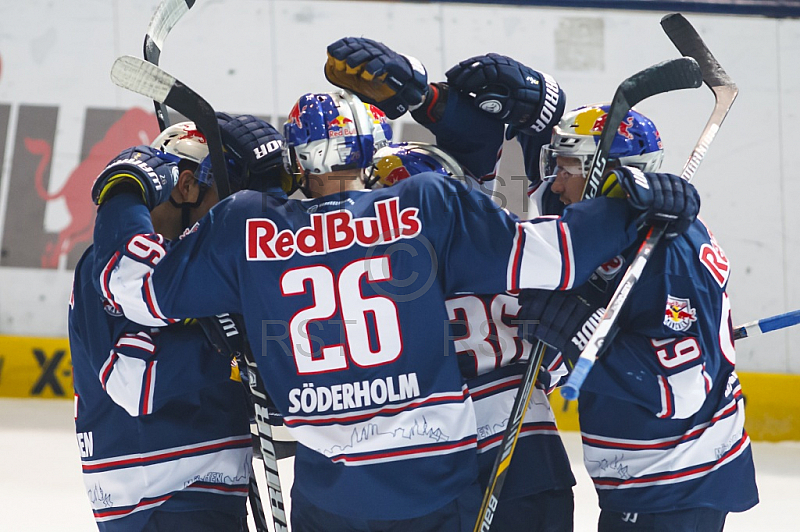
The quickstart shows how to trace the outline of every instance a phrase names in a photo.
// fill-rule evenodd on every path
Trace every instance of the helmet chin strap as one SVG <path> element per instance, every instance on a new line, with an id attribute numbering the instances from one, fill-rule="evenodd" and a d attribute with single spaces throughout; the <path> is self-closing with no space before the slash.
<path id="1" fill-rule="evenodd" d="M 309 199 L 313 199 L 313 196 L 309 186 L 309 179 L 310 171 L 304 169 L 302 178 L 300 180 L 299 190 Z"/>
<path id="2" fill-rule="evenodd" d="M 203 200 L 206 192 L 208 188 L 200 186 L 197 200 L 193 202 L 185 202 L 179 203 L 171 196 L 169 197 L 169 201 L 172 206 L 181 210 L 181 233 L 189 228 L 190 222 L 191 209 L 199 207 Z"/>

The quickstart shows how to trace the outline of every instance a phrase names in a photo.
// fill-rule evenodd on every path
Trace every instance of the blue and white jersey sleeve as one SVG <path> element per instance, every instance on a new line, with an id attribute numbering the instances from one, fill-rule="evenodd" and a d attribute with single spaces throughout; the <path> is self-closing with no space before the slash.
<path id="1" fill-rule="evenodd" d="M 635 230 L 630 221 L 627 203 L 620 200 L 602 198 L 573 205 L 560 217 L 543 217 L 519 223 L 484 194 L 453 180 L 439 179 L 441 195 L 422 210 L 423 223 L 437 228 L 435 249 L 440 250 L 440 268 L 444 269 L 448 293 L 495 293 L 530 288 L 566 290 L 585 282 L 596 268 L 631 244 L 635 237 Z M 408 182 L 421 183 L 422 175 Z M 505 284 L 498 284 L 497 278 L 505 279 Z"/>
<path id="2" fill-rule="evenodd" d="M 176 323 L 179 319 L 218 314 L 222 312 L 240 312 L 234 277 L 236 273 L 234 257 L 238 256 L 232 248 L 230 234 L 211 230 L 222 221 L 216 216 L 219 204 L 199 223 L 185 233 L 180 240 L 169 245 L 175 252 L 167 254 L 168 244 L 161 235 L 154 233 L 147 210 L 138 199 L 129 195 L 121 195 L 111 199 L 99 210 L 95 230 L 97 253 L 94 269 L 94 276 L 101 294 L 130 319 L 143 325 L 161 327 Z M 162 309 L 163 302 L 168 304 Z"/>

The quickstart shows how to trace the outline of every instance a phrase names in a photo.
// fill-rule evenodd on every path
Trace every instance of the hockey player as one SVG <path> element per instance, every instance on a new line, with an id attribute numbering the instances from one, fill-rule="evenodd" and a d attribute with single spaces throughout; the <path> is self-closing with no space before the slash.
<path id="1" fill-rule="evenodd" d="M 617 319 L 618 331 L 581 388 L 579 411 L 585 465 L 595 484 L 601 510 L 599 532 L 636 531 L 721 532 L 728 512 L 746 511 L 758 502 L 750 440 L 744 428 L 744 402 L 735 368 L 735 352 L 731 333 L 730 303 L 726 290 L 731 267 L 727 257 L 704 223 L 696 219 L 683 234 L 658 245 Z M 520 297 L 530 339 L 538 338 L 559 349 L 570 361 L 576 361 L 642 238 L 607 264 L 582 287 L 566 292 L 523 291 Z M 596 140 L 601 131 L 607 107 L 594 105 L 568 112 L 554 130 L 550 144 L 541 149 L 541 173 L 564 205 L 579 203 Z M 650 120 L 631 110 L 615 138 L 611 156 L 625 166 L 618 175 L 657 170 L 663 155 L 659 134 Z"/>
<path id="2" fill-rule="evenodd" d="M 460 373 L 452 347 L 442 326 L 447 319 L 444 299 L 461 292 L 494 293 L 520 288 L 569 288 L 584 281 L 596 267 L 632 242 L 638 217 L 694 219 L 698 204 L 695 190 L 674 176 L 664 183 L 670 206 L 661 192 L 622 178 L 631 200 L 603 198 L 573 206 L 563 216 L 517 223 L 486 196 L 442 175 L 427 173 L 387 189 L 369 192 L 350 190 L 352 151 L 364 147 L 371 158 L 371 146 L 352 143 L 355 131 L 370 131 L 380 125 L 363 113 L 368 108 L 344 98 L 332 108 L 312 97 L 290 114 L 289 120 L 314 133 L 296 159 L 308 173 L 304 182 L 313 199 L 291 201 L 244 190 L 220 202 L 187 234 L 167 250 L 152 230 L 148 211 L 166 200 L 172 185 L 172 163 L 155 153 L 145 153 L 137 165 L 120 156 L 96 179 L 92 196 L 100 205 L 96 227 L 95 280 L 129 318 L 150 326 L 163 326 L 180 317 L 235 312 L 243 313 L 251 342 L 268 391 L 298 443 L 296 478 L 292 492 L 293 506 L 310 511 L 292 517 L 294 530 L 383 530 L 390 527 L 412 530 L 472 530 L 480 497 L 476 479 L 476 426 L 472 405 Z M 341 140 L 332 151 L 315 150 L 319 127 L 324 138 Z M 343 191 L 321 196 L 337 178 Z M 202 284 L 202 292 L 190 287 L 187 280 Z"/>
<path id="3" fill-rule="evenodd" d="M 89 247 L 77 266 L 69 315 L 70 340 L 75 392 L 75 422 L 86 488 L 99 529 L 111 531 L 159 531 L 163 530 L 246 531 L 246 499 L 252 459 L 248 406 L 235 361 L 219 355 L 197 324 L 177 323 L 163 329 L 144 327 L 126 319 L 109 294 L 98 294 L 92 273 L 96 247 Z M 151 212 L 154 226 L 171 241 L 190 228 L 219 199 L 211 177 L 197 172 L 198 163 L 209 153 L 205 138 L 190 121 L 168 127 L 141 153 L 153 153 L 176 162 L 170 178 L 176 179 L 168 200 Z M 220 116 L 237 186 L 268 182 L 273 175 L 267 165 L 281 167 L 280 149 L 261 169 L 261 176 L 250 176 L 232 154 L 256 140 L 260 144 L 282 139 L 272 127 L 251 117 Z M 135 152 L 129 163 L 137 165 Z M 260 135 L 248 137 L 242 130 Z"/>
<path id="4" fill-rule="evenodd" d="M 520 307 L 514 294 L 502 293 L 490 295 L 463 294 L 446 301 L 455 348 L 474 403 L 478 428 L 478 455 L 481 488 L 485 491 L 532 344 L 518 336 L 516 317 Z M 562 358 L 551 355 L 540 375 L 540 388 L 534 390 L 514 455 L 514 464 L 507 474 L 499 502 L 493 510 L 492 528 L 506 532 L 571 531 L 573 527 L 573 496 L 571 488 L 575 483 L 564 447 L 558 435 L 555 419 L 546 394 L 566 371 Z M 466 181 L 473 187 L 491 192 L 497 159 L 503 140 L 504 122 L 474 106 L 470 96 L 451 90 L 447 83 L 432 83 L 429 89 L 429 99 L 410 114 L 435 134 L 438 142 L 458 154 L 458 161 L 438 146 L 415 143 L 390 145 L 378 150 L 368 184 L 389 186 L 419 173 L 433 171 Z M 497 94 L 504 94 L 505 119 L 522 127 L 538 118 L 548 98 L 556 100 L 547 123 L 556 124 L 563 110 L 565 96 L 553 79 L 507 57 L 493 54 L 481 64 L 492 76 Z M 402 61 L 402 57 L 381 43 L 361 37 L 347 37 L 328 46 L 327 77 L 340 86 L 364 91 L 373 96 L 387 92 L 385 80 L 361 76 L 369 63 L 387 65 Z M 527 79 L 542 80 L 538 91 Z M 544 89 L 546 79 L 550 81 L 551 95 Z M 385 106 L 385 101 L 376 101 L 377 106 Z"/>

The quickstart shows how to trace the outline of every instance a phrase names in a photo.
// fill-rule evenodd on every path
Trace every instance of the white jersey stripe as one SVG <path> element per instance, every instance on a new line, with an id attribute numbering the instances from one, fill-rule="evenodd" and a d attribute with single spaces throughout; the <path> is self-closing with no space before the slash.
<path id="1" fill-rule="evenodd" d="M 518 285 L 508 287 L 512 289 L 517 289 L 521 286 L 532 288 L 551 289 L 562 287 L 566 283 L 570 288 L 574 277 L 574 264 L 572 264 L 572 249 L 569 240 L 569 232 L 561 229 L 562 224 L 556 218 L 543 220 L 538 218 L 537 223 L 527 222 L 519 224 L 524 230 L 524 245 L 518 271 L 519 278 Z"/>
<path id="2" fill-rule="evenodd" d="M 475 414 L 471 398 L 467 397 L 467 401 L 456 403 L 433 404 L 399 412 L 390 417 L 377 416 L 359 423 L 327 425 L 323 427 L 311 425 L 287 426 L 291 435 L 301 444 L 330 458 L 351 465 L 364 465 L 368 463 L 384 462 L 456 452 L 475 445 L 476 432 Z M 452 444 L 452 448 L 443 448 Z"/>

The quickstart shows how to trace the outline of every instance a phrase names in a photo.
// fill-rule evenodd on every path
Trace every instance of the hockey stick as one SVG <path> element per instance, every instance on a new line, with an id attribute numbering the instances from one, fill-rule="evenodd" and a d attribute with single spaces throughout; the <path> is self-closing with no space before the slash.
<path id="1" fill-rule="evenodd" d="M 143 56 L 146 61 L 158 67 L 161 51 L 165 40 L 170 31 L 183 15 L 189 11 L 194 4 L 196 0 L 163 0 L 159 5 L 153 15 L 147 29 L 143 46 Z M 162 102 L 154 100 L 156 115 L 160 130 L 164 131 L 170 124 L 167 106 Z"/>
<path id="2" fill-rule="evenodd" d="M 749 322 L 741 325 L 734 328 L 733 335 L 733 340 L 738 340 L 789 327 L 796 325 L 800 323 L 800 309 L 782 314 Z"/>
<path id="3" fill-rule="evenodd" d="M 115 61 L 111 73 L 112 81 L 117 85 L 169 106 L 193 121 L 207 138 L 215 182 L 220 198 L 228 196 L 230 190 L 219 128 L 214 110 L 207 102 L 191 89 L 155 65 L 131 56 L 122 56 Z M 265 473 L 270 482 L 269 488 L 273 519 L 276 531 L 288 531 L 276 463 L 269 468 L 265 457 Z M 264 418 L 256 417 L 263 456 L 274 454 L 274 446 L 265 447 L 265 441 L 271 441 L 271 429 Z M 265 404 L 261 401 L 265 394 L 251 394 L 257 410 L 267 411 Z M 249 369 L 252 360 L 246 362 L 249 374 L 254 372 Z M 258 504 L 252 509 L 255 517 L 256 509 L 262 505 Z M 263 392 L 263 387 L 258 389 Z"/>
<path id="4" fill-rule="evenodd" d="M 156 9 L 146 31 L 143 46 L 143 56 L 146 61 L 154 65 L 158 66 L 165 39 L 176 23 L 193 7 L 195 0 L 163 0 Z M 254 522 L 257 532 L 269 532 L 255 476 L 251 471 L 248 495 Z M 154 100 L 156 115 L 160 130 L 163 131 L 171 125 L 167 105 Z"/>
<path id="5" fill-rule="evenodd" d="M 584 198 L 593 198 L 599 188 L 599 179 L 605 171 L 611 146 L 619 125 L 632 106 L 646 98 L 669 91 L 686 88 L 695 88 L 702 84 L 698 64 L 690 58 L 681 58 L 662 62 L 637 73 L 622 82 L 617 89 L 607 115 L 606 126 L 613 124 L 615 127 L 604 127 L 592 161 L 592 176 L 599 176 L 594 184 L 585 188 Z M 490 531 L 493 516 L 529 403 L 546 347 L 543 342 L 537 342 L 533 347 L 512 408 L 499 452 L 496 457 L 474 530 L 478 532 Z"/>
<path id="6" fill-rule="evenodd" d="M 178 80 L 155 65 L 131 56 L 121 56 L 115 61 L 111 71 L 111 79 L 117 85 L 169 106 L 193 121 L 205 136 L 209 147 L 209 155 L 214 174 L 214 179 L 220 199 L 230 196 L 230 189 L 219 128 L 214 109 L 198 94 Z"/>
<path id="7" fill-rule="evenodd" d="M 277 463 L 278 457 L 272 432 L 272 427 L 269 422 L 268 401 L 264 387 L 261 381 L 257 366 L 250 349 L 246 348 L 242 354 L 248 373 L 248 382 L 251 395 L 254 405 L 256 425 L 258 430 L 259 441 L 267 483 L 270 505 L 273 518 L 273 523 L 276 532 L 288 532 L 285 510 Z"/>
<path id="8" fill-rule="evenodd" d="M 689 22 L 681 14 L 669 14 L 662 19 L 661 24 L 668 36 L 682 54 L 695 59 L 700 66 L 703 82 L 713 91 L 715 98 L 714 109 L 701 135 L 683 169 L 681 175 L 682 179 L 691 180 L 721 125 L 738 93 L 736 85 L 719 64 Z M 663 236 L 667 225 L 659 225 L 651 227 L 631 264 L 625 273 L 595 331 L 580 356 L 567 382 L 561 389 L 562 396 L 570 401 L 578 398 L 580 388 L 605 345 L 610 344 L 616 331 L 615 324 L 620 312 L 632 289 L 638 280 L 654 249 Z"/>

